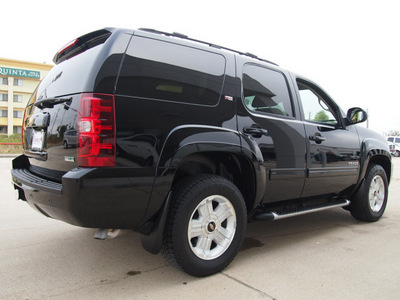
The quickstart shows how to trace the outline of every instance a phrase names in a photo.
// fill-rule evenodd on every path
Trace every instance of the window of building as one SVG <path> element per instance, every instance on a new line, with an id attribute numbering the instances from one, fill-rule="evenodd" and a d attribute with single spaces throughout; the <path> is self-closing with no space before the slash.
<path id="1" fill-rule="evenodd" d="M 8 94 L 0 94 L 0 101 L 8 101 Z"/>
<path id="2" fill-rule="evenodd" d="M 22 111 L 13 111 L 13 117 L 16 118 L 22 118 L 23 116 Z"/>
<path id="3" fill-rule="evenodd" d="M 180 45 L 139 37 L 135 37 L 130 46 L 127 53 L 118 83 L 118 93 L 131 96 L 151 99 L 155 99 L 204 105 L 216 105 L 219 100 L 223 84 L 225 69 L 225 57 L 219 54 L 214 53 Z"/>
<path id="4" fill-rule="evenodd" d="M 7 134 L 7 126 L 0 126 L 0 134 Z"/>
<path id="5" fill-rule="evenodd" d="M 6 110 L 0 110 L 0 117 L 8 117 L 8 111 Z"/>
<path id="6" fill-rule="evenodd" d="M 13 129 L 13 134 L 21 134 L 22 132 L 22 127 L 20 126 L 14 126 Z"/>
<path id="7" fill-rule="evenodd" d="M 23 80 L 21 79 L 16 79 L 15 77 L 14 82 L 14 86 L 23 86 Z"/>
<path id="8" fill-rule="evenodd" d="M 1 77 L 0 80 L 0 84 L 3 85 L 8 85 L 8 78 L 6 77 Z"/>
<path id="9" fill-rule="evenodd" d="M 272 114 L 282 116 L 293 116 L 292 103 L 286 79 L 284 75 L 280 72 L 266 68 L 254 65 L 245 65 L 243 75 L 243 92 L 245 104 L 248 109 L 254 112 Z"/>
<path id="10" fill-rule="evenodd" d="M 23 96 L 21 95 L 13 95 L 13 102 L 17 102 L 22 103 L 23 101 Z"/>

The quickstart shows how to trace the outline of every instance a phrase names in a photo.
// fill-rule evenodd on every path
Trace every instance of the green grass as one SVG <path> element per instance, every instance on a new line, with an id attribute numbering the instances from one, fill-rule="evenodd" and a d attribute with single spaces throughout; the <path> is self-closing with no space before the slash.
<path id="1" fill-rule="evenodd" d="M 22 139 L 21 134 L 14 134 L 9 136 L 5 135 L 0 135 L 0 143 L 21 143 L 22 141 Z"/>

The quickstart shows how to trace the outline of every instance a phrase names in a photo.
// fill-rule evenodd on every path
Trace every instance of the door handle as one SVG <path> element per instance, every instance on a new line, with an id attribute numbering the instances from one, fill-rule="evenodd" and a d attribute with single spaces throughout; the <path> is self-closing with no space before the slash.
<path id="1" fill-rule="evenodd" d="M 320 143 L 326 140 L 326 137 L 322 136 L 321 135 L 320 133 L 316 133 L 312 136 L 313 135 L 309 136 L 309 139 L 316 142 L 316 143 Z"/>
<path id="2" fill-rule="evenodd" d="M 250 127 L 245 127 L 243 128 L 243 132 L 251 135 L 255 137 L 261 137 L 263 135 L 268 135 L 268 131 L 265 129 L 261 128 L 261 126 L 255 124 Z"/>

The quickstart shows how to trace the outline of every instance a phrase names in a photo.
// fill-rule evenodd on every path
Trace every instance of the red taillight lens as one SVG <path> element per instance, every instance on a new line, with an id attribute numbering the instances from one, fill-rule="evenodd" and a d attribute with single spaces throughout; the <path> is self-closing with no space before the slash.
<path id="1" fill-rule="evenodd" d="M 81 95 L 79 110 L 77 141 L 78 163 L 80 167 L 91 167 L 114 166 L 116 153 L 115 128 L 115 101 L 113 95 L 101 94 L 92 94 L 86 93 Z"/>
<path id="2" fill-rule="evenodd" d="M 22 137 L 22 147 L 24 152 L 26 148 L 25 146 L 25 142 L 26 143 L 24 139 L 25 122 L 26 110 L 26 109 L 25 107 L 24 114 L 22 124 L 21 139 Z"/>

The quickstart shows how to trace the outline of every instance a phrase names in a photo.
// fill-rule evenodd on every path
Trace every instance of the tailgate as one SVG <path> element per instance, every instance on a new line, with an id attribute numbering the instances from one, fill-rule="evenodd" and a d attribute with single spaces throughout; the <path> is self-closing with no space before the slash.
<path id="1" fill-rule="evenodd" d="M 61 178 L 65 173 L 78 166 L 78 152 L 82 149 L 88 153 L 95 151 L 91 147 L 94 140 L 90 131 L 86 132 L 79 142 L 78 122 L 83 121 L 86 125 L 91 122 L 97 126 L 95 129 L 100 132 L 96 142 L 97 152 L 106 152 L 111 147 L 107 137 L 102 137 L 106 131 L 108 124 L 102 121 L 103 114 L 111 108 L 104 106 L 109 102 L 101 100 L 97 108 L 101 113 L 91 116 L 84 116 L 79 112 L 82 98 L 89 93 L 99 95 L 105 94 L 112 95 L 123 55 L 129 42 L 130 36 L 126 30 L 103 29 L 85 35 L 69 43 L 56 54 L 54 60 L 56 64 L 39 85 L 29 101 L 25 111 L 23 126 L 23 142 L 24 154 L 29 157 L 31 171 L 39 176 L 61 182 Z M 97 158 L 90 158 L 89 163 L 98 164 Z M 99 99 L 89 99 L 94 102 Z"/>
<path id="2" fill-rule="evenodd" d="M 78 166 L 77 161 L 77 122 L 80 94 L 71 95 L 55 98 L 46 98 L 45 101 L 37 101 L 35 92 L 25 112 L 23 146 L 25 155 L 33 159 L 30 160 L 31 165 L 55 171 L 60 171 L 60 177 L 62 172 L 66 172 Z M 45 170 L 41 170 L 42 176 L 46 177 L 57 177 L 56 174 L 48 172 L 47 176 Z M 41 171 L 37 169 L 32 171 L 36 173 Z"/>

